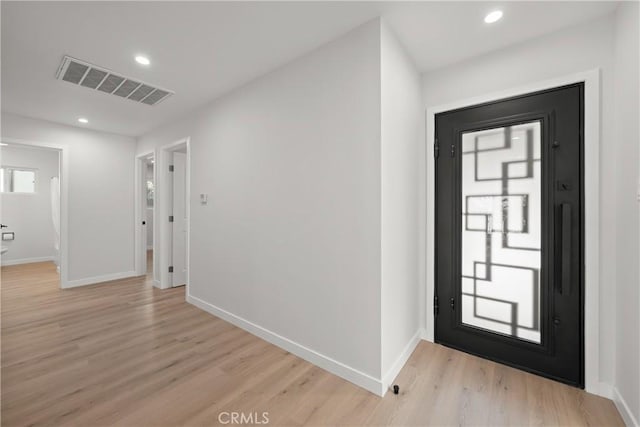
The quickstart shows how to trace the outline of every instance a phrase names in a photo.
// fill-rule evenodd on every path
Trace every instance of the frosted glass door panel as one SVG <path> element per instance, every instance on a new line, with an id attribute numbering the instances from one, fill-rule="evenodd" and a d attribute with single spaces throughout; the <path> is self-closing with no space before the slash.
<path id="1" fill-rule="evenodd" d="M 461 250 L 462 322 L 467 325 L 537 343 L 541 343 L 540 322 L 541 212 L 541 124 L 537 121 L 514 126 L 464 133 L 462 137 L 462 246 Z"/>

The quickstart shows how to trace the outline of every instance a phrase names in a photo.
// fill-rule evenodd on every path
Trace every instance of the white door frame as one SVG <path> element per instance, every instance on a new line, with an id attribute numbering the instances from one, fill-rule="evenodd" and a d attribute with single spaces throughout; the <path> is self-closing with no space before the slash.
<path id="1" fill-rule="evenodd" d="M 170 264 L 172 250 L 170 237 L 173 230 L 168 220 L 171 210 L 169 192 L 169 187 L 173 183 L 169 172 L 170 154 L 185 145 L 186 149 L 186 212 L 187 224 L 186 247 L 186 260 L 187 268 L 185 296 L 189 294 L 190 272 L 190 206 L 191 202 L 190 191 L 191 187 L 190 182 L 191 159 L 190 152 L 190 138 L 186 137 L 157 149 L 155 176 L 156 180 L 156 185 L 154 219 L 154 232 L 156 231 L 154 242 L 154 260 L 159 267 L 158 287 L 162 289 L 171 288 L 172 284 L 171 277 L 168 271 Z"/>
<path id="2" fill-rule="evenodd" d="M 68 240 L 68 184 L 70 151 L 69 147 L 60 144 L 45 142 L 2 137 L 2 142 L 15 145 L 20 145 L 39 148 L 55 150 L 59 151 L 59 163 L 60 201 L 60 251 L 59 256 L 60 280 L 59 287 L 63 289 L 68 287 L 69 281 L 68 263 L 69 259 Z"/>
<path id="3" fill-rule="evenodd" d="M 136 156 L 135 163 L 135 186 L 134 190 L 135 198 L 135 237 L 134 235 L 135 259 L 134 261 L 136 276 L 142 276 L 146 275 L 148 266 L 146 261 L 147 245 L 147 240 L 145 231 L 148 226 L 148 220 L 146 226 L 142 226 L 142 222 L 146 217 L 145 211 L 147 207 L 146 202 L 146 193 L 142 190 L 146 179 L 145 163 L 148 158 L 155 158 L 155 152 L 151 150 Z M 156 272 L 155 241 L 156 231 L 156 216 L 155 201 L 154 199 L 153 219 L 154 253 L 152 271 L 152 277 L 155 286 L 157 281 Z M 154 166 L 154 183 L 157 183 L 157 168 Z"/>
<path id="4" fill-rule="evenodd" d="M 534 83 L 519 87 L 475 97 L 446 104 L 427 108 L 426 159 L 426 229 L 425 233 L 426 253 L 422 260 L 426 263 L 426 327 L 425 340 L 434 342 L 433 298 L 435 282 L 434 277 L 434 239 L 432 233 L 435 226 L 435 181 L 433 151 L 435 123 L 435 115 L 438 113 L 571 84 L 584 82 L 585 86 L 585 111 L 584 146 L 585 230 L 585 291 L 584 320 L 585 388 L 588 392 L 609 397 L 610 392 L 608 387 L 600 382 L 599 367 L 600 351 L 599 326 L 599 163 L 600 135 L 600 69 L 595 69 L 583 72 Z"/>

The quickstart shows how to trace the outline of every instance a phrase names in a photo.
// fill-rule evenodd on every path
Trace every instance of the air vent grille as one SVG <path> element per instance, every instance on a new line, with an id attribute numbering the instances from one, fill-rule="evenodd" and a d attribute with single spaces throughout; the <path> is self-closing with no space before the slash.
<path id="1" fill-rule="evenodd" d="M 62 79 L 70 83 L 79 84 L 89 67 L 85 65 L 78 63 L 74 62 L 70 62 L 67 67 Z"/>
<path id="2" fill-rule="evenodd" d="M 60 80 L 121 97 L 148 105 L 155 105 L 172 95 L 174 92 L 134 79 L 126 77 L 102 67 L 97 66 L 65 55 L 58 70 L 56 77 Z"/>
<path id="3" fill-rule="evenodd" d="M 127 79 L 119 87 L 119 88 L 114 91 L 113 94 L 122 97 L 128 97 L 135 89 L 141 85 L 141 83 L 136 81 Z"/>
<path id="4" fill-rule="evenodd" d="M 108 74 L 107 72 L 93 68 L 90 68 L 81 83 L 81 85 L 92 89 L 98 88 L 97 87 Z"/>

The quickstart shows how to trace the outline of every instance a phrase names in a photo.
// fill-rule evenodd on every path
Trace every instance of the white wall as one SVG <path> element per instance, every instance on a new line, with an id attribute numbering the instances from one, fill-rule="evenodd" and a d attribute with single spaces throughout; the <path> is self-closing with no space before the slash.
<path id="1" fill-rule="evenodd" d="M 15 241 L 3 241 L 2 245 L 8 247 L 9 251 L 2 255 L 2 265 L 49 260 L 54 260 L 57 254 L 54 246 L 55 234 L 52 218 L 51 187 L 51 178 L 59 175 L 59 152 L 54 150 L 36 149 L 14 145 L 0 147 L 0 162 L 2 166 L 21 167 L 32 169 L 36 169 L 36 192 L 32 194 L 8 193 L 2 193 L 2 223 L 9 226 L 2 232 L 15 232 Z"/>
<path id="2" fill-rule="evenodd" d="M 599 368 L 601 381 L 609 385 L 613 385 L 615 354 L 615 292 L 611 292 L 611 286 L 616 283 L 616 212 L 611 207 L 616 205 L 616 192 L 610 190 L 616 186 L 616 155 L 611 146 L 615 144 L 613 114 L 613 79 L 614 21 L 612 15 L 602 19 L 574 27 L 441 69 L 423 74 L 423 95 L 427 106 L 436 106 L 489 93 L 496 92 L 545 80 L 600 68 L 602 78 L 601 93 L 600 200 L 600 340 Z"/>
<path id="3" fill-rule="evenodd" d="M 377 19 L 200 109 L 186 119 L 151 132 L 139 139 L 138 154 L 188 136 L 191 140 L 191 181 L 190 300 L 205 308 L 290 349 L 343 376 L 372 385 L 380 378 L 380 205 L 380 25 Z M 199 203 L 199 193 L 208 193 L 210 202 L 205 207 Z"/>
<path id="4" fill-rule="evenodd" d="M 639 170 L 640 160 L 639 156 L 640 134 L 639 122 L 640 114 L 640 66 L 640 54 L 639 7 L 637 2 L 626 2 L 619 6 L 616 17 L 616 28 L 614 52 L 615 56 L 615 97 L 614 116 L 616 152 L 615 174 L 616 204 L 615 209 L 617 225 L 616 302 L 616 370 L 615 375 L 616 399 L 623 403 L 633 415 L 636 426 L 640 421 L 640 243 L 640 216 L 639 203 L 640 181 Z"/>
<path id="5" fill-rule="evenodd" d="M 382 229 L 381 236 L 382 258 L 382 377 L 387 385 L 392 381 L 419 339 L 420 320 L 419 303 L 421 298 L 418 257 L 420 235 L 418 231 L 419 225 L 420 180 L 418 169 L 424 143 L 424 118 L 420 75 L 412 61 L 389 28 L 383 24 L 381 36 L 381 82 L 382 86 L 381 147 Z"/>
<path id="6" fill-rule="evenodd" d="M 68 264 L 66 275 L 69 286 L 81 285 L 134 274 L 134 166 L 135 140 L 131 138 L 87 130 L 24 117 L 2 112 L 2 139 L 14 139 L 52 145 L 63 149 L 62 185 L 68 184 Z M 68 163 L 66 167 L 68 173 L 65 177 L 65 155 Z M 65 209 L 64 199 L 61 208 Z"/>

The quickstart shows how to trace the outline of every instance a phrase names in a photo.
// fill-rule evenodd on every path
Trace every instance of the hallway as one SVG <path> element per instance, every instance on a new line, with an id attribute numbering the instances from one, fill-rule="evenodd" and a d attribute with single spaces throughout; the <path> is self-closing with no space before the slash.
<path id="1" fill-rule="evenodd" d="M 396 381 L 401 387 L 399 397 L 390 392 L 382 399 L 184 302 L 184 287 L 160 291 L 152 286 L 149 276 L 60 291 L 54 266 L 47 262 L 2 268 L 2 422 L 5 426 L 28 425 L 115 425 L 126 426 L 153 425 L 218 425 L 221 414 L 233 411 L 261 414 L 267 411 L 270 425 L 427 425 L 624 425 L 612 402 L 574 388 L 431 343 L 421 342 Z"/>

